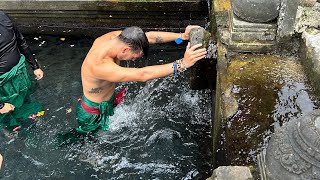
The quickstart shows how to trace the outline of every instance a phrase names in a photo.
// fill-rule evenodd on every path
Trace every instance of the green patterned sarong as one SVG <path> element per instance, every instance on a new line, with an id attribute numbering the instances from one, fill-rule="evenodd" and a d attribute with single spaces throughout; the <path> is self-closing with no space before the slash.
<path id="1" fill-rule="evenodd" d="M 114 115 L 114 111 L 113 107 L 115 96 L 115 92 L 108 101 L 105 101 L 100 103 L 96 103 L 89 100 L 84 96 L 82 100 L 78 103 L 76 115 L 79 126 L 80 127 L 76 128 L 77 132 L 82 133 L 86 133 L 91 132 L 97 130 L 100 126 L 105 132 L 109 127 L 109 116 L 110 116 Z M 100 113 L 90 113 L 90 110 L 94 111 L 98 111 Z M 87 108 L 82 107 L 87 105 Z"/>
<path id="2" fill-rule="evenodd" d="M 15 127 L 21 125 L 21 120 L 27 120 L 28 116 L 34 113 L 37 113 L 41 108 L 39 104 L 34 102 L 31 102 L 30 97 L 31 80 L 26 67 L 25 62 L 25 56 L 22 54 L 19 63 L 15 66 L 8 72 L 0 76 L 0 101 L 6 103 L 12 103 L 15 107 L 14 111 L 4 114 L 0 114 L 0 128 L 5 127 L 10 128 Z"/>

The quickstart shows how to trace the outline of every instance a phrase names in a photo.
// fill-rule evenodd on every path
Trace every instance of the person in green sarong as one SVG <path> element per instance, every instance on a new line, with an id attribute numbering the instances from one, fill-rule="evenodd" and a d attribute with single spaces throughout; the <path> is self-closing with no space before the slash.
<path id="1" fill-rule="evenodd" d="M 120 67 L 120 61 L 125 61 L 134 60 L 147 55 L 149 44 L 162 43 L 178 40 L 189 40 L 189 34 L 191 29 L 199 26 L 187 26 L 184 33 L 162 32 L 151 31 L 145 33 L 140 27 L 129 27 L 121 31 L 113 31 L 99 37 L 95 40 L 84 61 L 81 68 L 81 74 L 83 90 L 83 97 L 79 101 L 76 114 L 79 126 L 76 130 L 81 133 L 87 133 L 95 131 L 99 129 L 107 130 L 109 126 L 109 116 L 114 115 L 113 107 L 120 102 L 123 97 L 121 93 L 115 94 L 115 87 L 117 82 L 139 81 L 144 82 L 149 80 L 163 77 L 181 72 L 194 65 L 199 60 L 205 57 L 206 53 L 206 48 L 201 48 L 201 44 L 191 47 L 189 42 L 183 58 L 167 64 L 150 66 L 139 68 Z"/>
<path id="2" fill-rule="evenodd" d="M 27 119 L 29 115 L 36 113 L 41 109 L 40 105 L 30 100 L 30 96 L 31 81 L 25 63 L 26 60 L 30 65 L 37 80 L 43 79 L 43 72 L 31 51 L 24 37 L 18 30 L 6 13 L 0 11 L 0 128 L 5 127 L 12 130 L 21 126 L 21 120 Z"/>

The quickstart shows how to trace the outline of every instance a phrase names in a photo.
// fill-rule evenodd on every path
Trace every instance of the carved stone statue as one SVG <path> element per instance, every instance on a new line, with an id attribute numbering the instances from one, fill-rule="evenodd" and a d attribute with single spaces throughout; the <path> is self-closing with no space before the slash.
<path id="1" fill-rule="evenodd" d="M 267 179 L 272 180 L 276 180 L 280 179 L 285 180 L 313 180 L 320 179 L 320 110 L 315 110 L 297 119 L 295 119 L 285 124 L 282 128 L 277 128 L 268 145 L 265 158 L 265 162 Z"/>

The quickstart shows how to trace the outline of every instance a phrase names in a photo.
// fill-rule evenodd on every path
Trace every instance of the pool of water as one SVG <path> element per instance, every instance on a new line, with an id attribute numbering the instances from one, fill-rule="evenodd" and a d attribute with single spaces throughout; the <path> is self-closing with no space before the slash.
<path id="1" fill-rule="evenodd" d="M 126 100 L 115 109 L 115 115 L 110 118 L 110 129 L 105 132 L 99 132 L 93 137 L 86 138 L 76 143 L 59 147 L 56 144 L 56 134 L 67 131 L 77 126 L 75 118 L 75 107 L 77 100 L 81 95 L 80 66 L 93 41 L 92 39 L 68 37 L 28 36 L 28 41 L 33 51 L 40 63 L 45 73 L 45 77 L 39 82 L 33 81 L 33 98 L 42 104 L 45 114 L 34 120 L 28 119 L 19 133 L 9 133 L 2 130 L 0 134 L 0 146 L 5 159 L 2 171 L 2 179 L 138 179 L 204 179 L 210 176 L 212 168 L 211 109 L 211 90 L 194 91 L 189 88 L 188 79 L 188 72 L 175 76 L 171 76 L 142 83 L 119 83 L 117 89 L 128 86 Z M 185 45 L 166 44 L 165 46 L 155 46 L 151 48 L 148 60 L 140 60 L 123 64 L 123 66 L 138 67 L 155 64 L 170 62 L 183 56 Z"/>
<path id="2" fill-rule="evenodd" d="M 218 151 L 219 165 L 239 165 L 254 166 L 257 162 L 257 156 L 261 151 L 267 147 L 268 141 L 272 134 L 275 128 L 280 126 L 289 121 L 313 110 L 319 108 L 319 99 L 313 95 L 313 90 L 310 86 L 302 66 L 298 58 L 293 56 L 265 55 L 243 54 L 232 57 L 231 63 L 228 68 L 228 77 L 224 83 L 232 82 L 232 91 L 239 106 L 235 114 L 222 125 L 223 132 L 221 135 L 221 139 Z"/>

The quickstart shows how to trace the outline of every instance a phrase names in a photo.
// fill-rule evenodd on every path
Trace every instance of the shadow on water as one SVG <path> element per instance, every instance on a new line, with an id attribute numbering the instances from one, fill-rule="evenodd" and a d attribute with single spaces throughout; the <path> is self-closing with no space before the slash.
<path id="1" fill-rule="evenodd" d="M 56 146 L 55 135 L 77 126 L 75 119 L 75 107 L 77 100 L 81 95 L 80 66 L 93 41 L 92 39 L 66 37 L 64 41 L 57 37 L 27 37 L 30 44 L 45 73 L 45 78 L 39 82 L 34 82 L 34 91 L 33 96 L 43 105 L 44 115 L 33 120 L 29 120 L 18 134 L 0 132 L 0 145 L 5 158 L 2 179 L 155 179 L 204 179 L 210 176 L 212 169 L 211 155 L 212 151 L 211 128 L 211 94 L 209 90 L 198 91 L 190 90 L 187 78 L 187 73 L 150 81 L 146 83 L 120 83 L 117 89 L 128 86 L 126 100 L 115 109 L 115 115 L 110 118 L 110 129 L 105 132 L 99 132 L 93 137 L 86 138 L 78 143 L 60 147 Z M 142 60 L 122 65 L 127 66 L 141 67 L 146 65 L 159 64 L 170 62 L 181 57 L 184 52 L 185 44 L 180 46 L 169 44 L 164 46 L 156 46 L 151 49 L 148 61 Z"/>

